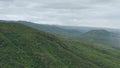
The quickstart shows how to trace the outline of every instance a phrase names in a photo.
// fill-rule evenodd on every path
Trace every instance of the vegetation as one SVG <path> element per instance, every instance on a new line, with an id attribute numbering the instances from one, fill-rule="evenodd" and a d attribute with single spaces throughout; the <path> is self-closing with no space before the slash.
<path id="1" fill-rule="evenodd" d="M 59 38 L 51 34 L 41 31 L 40 31 L 24 25 L 15 23 L 0 23 L 0 68 L 120 68 L 120 51 L 113 48 L 109 47 L 99 44 L 83 42 L 67 40 L 63 40 L 61 37 L 59 40 Z"/>
<path id="2" fill-rule="evenodd" d="M 85 33 L 78 37 L 77 38 L 78 40 L 85 41 L 93 43 L 102 44 L 107 46 L 111 46 L 115 48 L 120 48 L 120 37 L 115 34 L 114 36 L 113 33 L 106 30 L 92 30 L 90 31 L 89 31 Z"/>
<path id="3" fill-rule="evenodd" d="M 36 29 L 40 30 L 54 34 L 56 34 L 56 35 L 61 37 L 62 36 L 73 40 L 77 40 L 81 41 L 85 42 L 83 41 L 90 42 L 100 44 L 106 45 L 107 46 L 111 46 L 115 48 L 120 48 L 120 35 L 119 30 L 115 29 L 109 29 L 105 28 L 107 29 L 103 28 L 105 29 L 101 28 L 95 28 L 83 27 L 67 26 L 61 26 L 49 25 L 45 25 L 37 24 L 29 22 L 23 21 L 16 21 L 18 22 L 14 21 L 10 21 L 16 23 L 20 23 L 31 27 Z M 8 21 L 3 21 L 6 22 L 10 22 Z"/>

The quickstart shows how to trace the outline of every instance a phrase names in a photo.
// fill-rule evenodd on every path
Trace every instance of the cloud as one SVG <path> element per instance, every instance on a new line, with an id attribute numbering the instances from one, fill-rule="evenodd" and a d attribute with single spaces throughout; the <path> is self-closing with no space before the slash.
<path id="1" fill-rule="evenodd" d="M 69 25 L 80 26 L 85 26 L 102 27 L 119 28 L 120 28 L 119 24 L 120 20 L 119 21 L 120 16 L 119 11 L 120 13 L 120 8 L 119 10 L 120 5 L 120 1 L 118 0 L 68 0 L 70 1 L 66 0 L 63 1 L 59 0 L 0 0 L 0 19 L 7 20 L 23 20 L 30 21 L 38 23 L 49 24 Z"/>
<path id="2" fill-rule="evenodd" d="M 9 1 L 13 1 L 15 0 L 0 0 L 1 1 L 5 2 L 6 1 L 6 2 Z"/>

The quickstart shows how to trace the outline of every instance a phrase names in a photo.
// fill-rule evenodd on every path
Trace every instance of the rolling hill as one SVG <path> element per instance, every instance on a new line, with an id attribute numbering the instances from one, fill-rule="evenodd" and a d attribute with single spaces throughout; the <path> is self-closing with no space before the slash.
<path id="1" fill-rule="evenodd" d="M 0 26 L 0 68 L 120 68 L 120 51 L 113 48 L 98 44 L 92 43 L 81 42 L 69 40 L 62 40 L 52 34 L 41 31 L 35 29 L 21 24 L 15 23 L 2 23 L 1 21 Z"/>
<path id="2" fill-rule="evenodd" d="M 115 34 L 112 32 L 110 32 L 106 30 L 93 30 L 89 31 L 79 36 L 78 39 L 84 41 L 91 42 L 95 43 L 102 44 L 109 46 L 115 47 L 116 48 L 120 48 L 120 39 L 119 34 Z"/>
<path id="3" fill-rule="evenodd" d="M 29 26 L 36 29 L 51 33 L 58 36 L 59 35 L 60 37 L 76 40 L 90 42 L 101 44 L 108 46 L 111 46 L 116 48 L 120 48 L 120 33 L 118 29 L 99 28 L 83 27 L 67 26 L 50 25 L 36 24 L 31 22 L 23 21 L 7 21 L 1 20 L 1 22 L 11 23 L 15 22 L 13 23 L 18 23 L 23 24 L 27 26 Z"/>

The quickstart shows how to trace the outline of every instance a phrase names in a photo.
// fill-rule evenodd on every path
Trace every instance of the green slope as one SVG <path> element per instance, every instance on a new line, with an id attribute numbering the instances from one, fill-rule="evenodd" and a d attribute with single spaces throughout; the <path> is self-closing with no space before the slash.
<path id="1" fill-rule="evenodd" d="M 120 68 L 120 52 L 114 49 L 109 47 L 105 47 L 101 45 L 95 44 L 72 41 L 65 40 L 61 40 L 55 36 L 51 34 L 28 27 L 24 25 L 13 23 L 0 23 L 0 68 Z"/>
<path id="2" fill-rule="evenodd" d="M 115 29 L 101 28 L 84 27 L 66 26 L 61 26 L 47 25 L 36 24 L 34 23 L 23 21 L 18 21 L 14 23 L 19 23 L 24 24 L 26 25 L 37 29 L 40 30 L 54 34 L 56 34 L 60 36 L 65 36 L 67 38 L 71 38 L 75 40 L 79 40 L 82 41 L 82 40 L 84 41 L 97 43 L 102 44 L 109 46 L 111 46 L 117 48 L 119 47 L 120 49 L 120 38 L 119 34 L 120 36 L 119 30 Z"/>
<path id="3" fill-rule="evenodd" d="M 89 31 L 83 34 L 76 38 L 78 39 L 78 40 L 90 42 L 102 44 L 109 46 L 111 46 L 115 48 L 120 48 L 120 37 L 119 36 L 115 34 L 115 36 L 113 33 L 106 30 L 93 30 Z"/>
<path id="4" fill-rule="evenodd" d="M 38 24 L 30 22 L 24 21 L 12 21 L 0 20 L 0 24 L 1 22 L 8 23 L 18 23 L 26 25 L 36 29 L 40 30 L 54 34 L 60 35 L 64 36 L 62 35 L 67 36 L 73 37 L 74 35 L 75 37 L 78 36 L 84 32 L 79 30 L 74 29 L 70 29 L 64 28 L 67 26 L 63 27 L 65 26 L 52 25 L 42 24 Z"/>

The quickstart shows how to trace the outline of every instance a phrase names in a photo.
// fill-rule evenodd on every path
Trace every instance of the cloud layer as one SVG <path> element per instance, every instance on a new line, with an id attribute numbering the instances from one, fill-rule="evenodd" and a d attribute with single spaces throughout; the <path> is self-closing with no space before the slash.
<path id="1" fill-rule="evenodd" d="M 81 26 L 85 26 L 102 27 L 119 28 L 120 28 L 120 8 L 119 10 L 120 4 L 120 0 L 63 0 L 65 1 L 59 0 L 0 0 L 0 19 L 3 20 L 23 20 L 30 21 L 38 23 L 47 24 L 55 24 L 64 25 Z"/>

